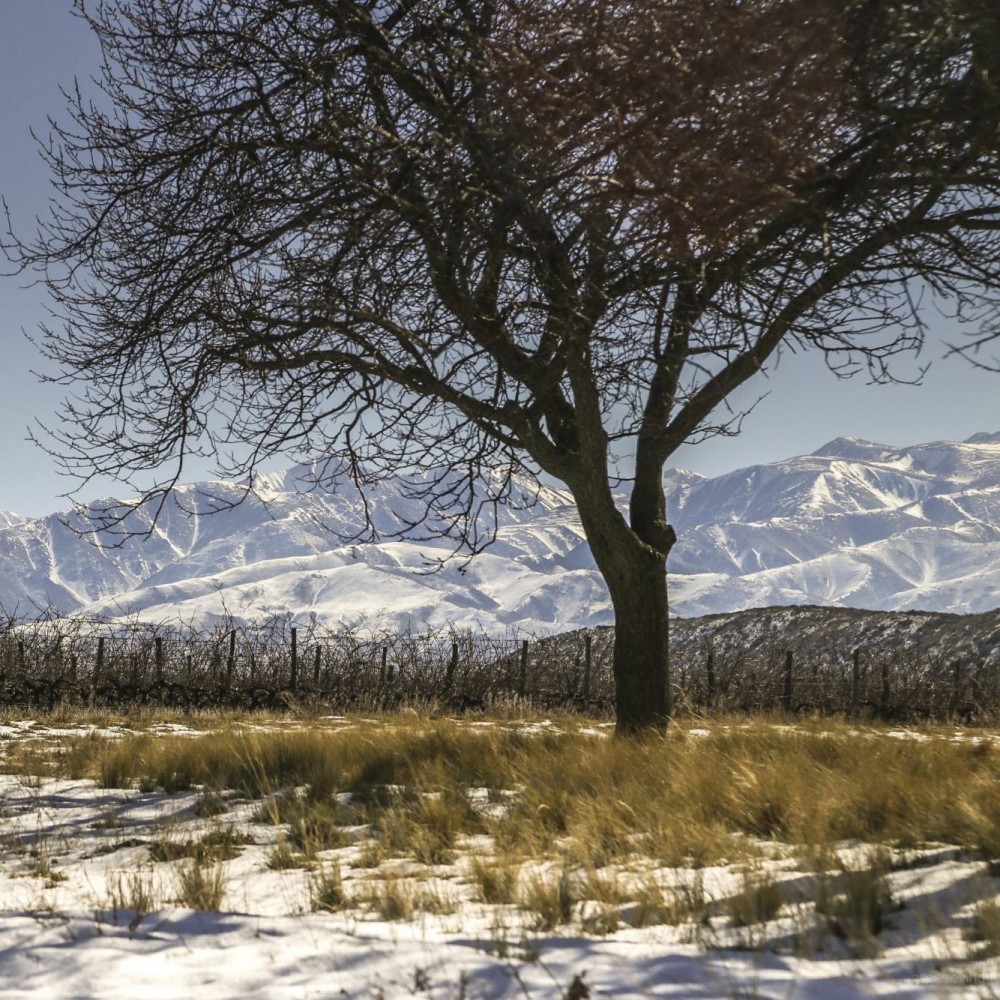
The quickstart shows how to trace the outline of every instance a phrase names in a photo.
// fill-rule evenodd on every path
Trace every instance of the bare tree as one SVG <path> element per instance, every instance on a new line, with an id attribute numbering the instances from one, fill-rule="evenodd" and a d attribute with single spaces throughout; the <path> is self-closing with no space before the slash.
<path id="1" fill-rule="evenodd" d="M 331 473 L 365 480 L 403 471 L 425 526 L 474 550 L 489 541 L 491 505 L 518 500 L 516 483 L 545 472 L 571 489 L 595 559 L 610 589 L 617 625 L 614 667 L 620 732 L 662 727 L 670 715 L 666 562 L 675 535 L 666 520 L 662 468 L 680 444 L 739 428 L 725 401 L 784 346 L 822 350 L 835 372 L 889 380 L 892 356 L 919 348 L 924 334 L 915 298 L 924 287 L 971 319 L 995 316 L 1000 217 L 997 154 L 1000 10 L 992 0 L 249 0 L 112 0 L 81 4 L 105 51 L 99 103 L 71 94 L 71 121 L 55 125 L 45 150 L 59 196 L 34 237 L 8 241 L 11 258 L 42 275 L 62 319 L 40 341 L 72 392 L 52 447 L 80 477 L 171 469 L 146 499 L 164 495 L 192 451 L 235 452 L 227 472 L 250 476 L 261 459 L 292 451 L 329 456 Z M 623 454 L 632 475 L 619 484 L 610 470 Z"/>

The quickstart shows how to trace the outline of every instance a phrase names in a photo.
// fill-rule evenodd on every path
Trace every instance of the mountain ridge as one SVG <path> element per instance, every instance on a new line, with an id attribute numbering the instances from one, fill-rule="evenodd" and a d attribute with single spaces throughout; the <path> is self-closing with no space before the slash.
<path id="1" fill-rule="evenodd" d="M 513 507 L 499 510 L 496 542 L 469 562 L 448 562 L 436 573 L 427 573 L 429 565 L 451 552 L 445 543 L 415 538 L 407 526 L 419 513 L 395 480 L 375 485 L 365 501 L 354 486 L 301 488 L 316 483 L 315 467 L 300 466 L 262 477 L 256 493 L 236 504 L 246 487 L 220 481 L 176 487 L 155 526 L 148 511 L 120 507 L 127 529 L 148 532 L 148 540 L 126 539 L 117 547 L 78 538 L 84 522 L 78 512 L 31 519 L 0 511 L 0 607 L 18 615 L 51 605 L 66 613 L 212 624 L 228 617 L 248 620 L 279 616 L 365 629 L 416 630 L 447 625 L 540 634 L 612 623 L 611 606 L 568 493 L 542 485 L 534 497 L 524 490 Z M 667 470 L 668 515 L 679 536 L 669 562 L 671 613 L 687 617 L 773 605 L 821 605 L 895 611 L 986 612 L 1000 604 L 1000 433 L 982 432 L 963 442 L 937 442 L 899 447 L 847 437 L 835 438 L 812 453 L 710 477 L 682 470 Z M 378 542 L 342 540 L 365 529 L 366 514 L 385 538 Z"/>

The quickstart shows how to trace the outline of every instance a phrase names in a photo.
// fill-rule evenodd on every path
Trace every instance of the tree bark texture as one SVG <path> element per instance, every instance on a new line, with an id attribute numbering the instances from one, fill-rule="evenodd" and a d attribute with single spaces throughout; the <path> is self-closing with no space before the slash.
<path id="1" fill-rule="evenodd" d="M 669 659 L 666 557 L 649 552 L 634 565 L 631 573 L 611 590 L 616 622 L 613 669 L 616 689 L 616 734 L 622 735 L 665 730 L 671 713 L 671 683 Z"/>
<path id="2" fill-rule="evenodd" d="M 630 523 L 617 507 L 608 485 L 595 477 L 574 485 L 574 493 L 588 542 L 600 572 L 608 585 L 615 613 L 615 639 L 613 669 L 616 693 L 616 734 L 623 735 L 665 730 L 671 713 L 666 560 L 676 535 L 666 522 L 663 489 L 651 491 L 641 506 L 632 501 Z"/>

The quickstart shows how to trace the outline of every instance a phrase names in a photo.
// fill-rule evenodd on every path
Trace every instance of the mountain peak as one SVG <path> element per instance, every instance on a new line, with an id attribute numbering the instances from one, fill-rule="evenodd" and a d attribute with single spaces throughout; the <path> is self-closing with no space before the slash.
<path id="1" fill-rule="evenodd" d="M 832 439 L 811 454 L 816 457 L 832 457 L 848 459 L 854 459 L 873 458 L 879 455 L 886 454 L 894 450 L 887 446 L 856 437 L 845 436 Z"/>
<path id="2" fill-rule="evenodd" d="M 988 433 L 990 432 L 978 432 L 966 439 L 964 443 L 969 444 L 1000 444 L 1000 432 Z"/>

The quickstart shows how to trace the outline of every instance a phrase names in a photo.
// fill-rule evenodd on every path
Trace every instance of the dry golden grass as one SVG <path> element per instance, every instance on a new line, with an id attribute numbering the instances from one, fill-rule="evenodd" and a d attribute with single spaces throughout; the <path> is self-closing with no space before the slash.
<path id="1" fill-rule="evenodd" d="M 492 860 L 485 860 L 479 857 L 473 857 L 470 863 L 469 875 L 477 898 L 482 902 L 493 905 L 514 903 L 516 899 L 520 872 L 520 863 L 511 857 L 502 857 Z"/>
<path id="2" fill-rule="evenodd" d="M 417 912 L 442 915 L 457 912 L 458 903 L 440 889 L 419 885 L 413 880 L 397 873 L 389 873 L 385 877 L 369 882 L 356 900 L 365 904 L 380 918 L 390 922 L 408 920 Z"/>
<path id="3" fill-rule="evenodd" d="M 924 731 L 925 740 L 889 738 L 882 730 L 823 721 L 778 727 L 766 720 L 721 719 L 708 722 L 709 735 L 695 735 L 678 725 L 665 736 L 627 742 L 581 732 L 581 719 L 533 731 L 524 725 L 469 726 L 447 720 L 404 715 L 327 729 L 285 727 L 266 731 L 229 724 L 201 737 L 161 737 L 143 733 L 115 742 L 94 741 L 65 760 L 67 770 L 87 769 L 105 785 L 236 791 L 256 799 L 282 792 L 274 821 L 287 825 L 289 844 L 306 854 L 344 844 L 341 825 L 369 824 L 371 861 L 408 856 L 428 865 L 449 861 L 466 835 L 489 833 L 497 854 L 563 860 L 587 870 L 644 858 L 672 866 L 754 860 L 753 837 L 795 844 L 821 858 L 829 845 L 847 839 L 904 846 L 943 841 L 979 852 L 987 860 L 1000 859 L 1000 752 L 987 738 L 954 740 L 954 731 Z M 350 806 L 337 806 L 332 794 L 346 793 Z"/>
<path id="4" fill-rule="evenodd" d="M 156 868 L 157 877 L 177 878 L 177 901 L 206 910 L 223 905 L 225 860 L 238 855 L 253 831 L 273 848 L 248 852 L 237 867 L 305 868 L 290 884 L 306 886 L 312 911 L 362 913 L 394 921 L 453 911 L 462 899 L 493 908 L 491 917 L 546 934 L 562 926 L 602 935 L 630 926 L 674 925 L 681 940 L 708 940 L 728 922 L 725 934 L 750 948 L 804 919 L 820 944 L 838 936 L 857 957 L 878 955 L 882 930 L 899 920 L 888 877 L 892 853 L 857 845 L 909 848 L 949 843 L 1000 866 L 1000 752 L 986 733 L 920 729 L 921 739 L 901 739 L 884 729 L 827 721 L 701 720 L 698 733 L 678 724 L 665 736 L 627 742 L 585 731 L 580 719 L 547 726 L 499 722 L 486 726 L 407 714 L 323 727 L 236 725 L 232 718 L 202 736 L 162 735 L 151 728 L 119 740 L 73 736 L 60 748 L 21 753 L 15 765 L 23 783 L 37 775 L 92 776 L 107 786 L 189 792 L 178 804 L 180 820 L 147 845 L 154 860 L 174 863 L 171 869 Z M 968 923 L 970 957 L 1000 955 L 997 904 L 982 904 Z M 110 890 L 112 909 L 142 913 L 159 904 L 150 880 L 117 882 Z M 787 892 L 773 880 L 779 858 L 782 872 L 797 865 Z M 722 879 L 697 869 L 711 864 L 730 866 Z M 120 819 L 111 812 L 96 824 L 115 831 Z M 54 877 L 41 856 L 37 875 Z M 262 838 L 255 822 L 275 825 Z"/>
<path id="5" fill-rule="evenodd" d="M 1000 901 L 991 898 L 980 903 L 974 911 L 971 924 L 967 930 L 966 938 L 972 946 L 970 953 L 972 957 L 980 959 L 1000 957 Z"/>
<path id="6" fill-rule="evenodd" d="M 176 902 L 192 909 L 210 912 L 217 912 L 221 909 L 225 894 L 225 881 L 222 866 L 218 864 L 208 864 L 197 856 L 177 870 L 177 891 Z"/>
<path id="7" fill-rule="evenodd" d="M 177 840 L 172 837 L 169 829 L 165 830 L 159 839 L 147 846 L 152 859 L 159 862 L 167 862 L 189 857 L 203 864 L 209 864 L 232 859 L 239 856 L 244 846 L 254 842 L 249 835 L 237 832 L 230 827 L 219 827 L 208 832 L 197 840 Z"/>
<path id="8" fill-rule="evenodd" d="M 750 927 L 759 923 L 765 923 L 776 918 L 787 901 L 783 891 L 770 874 L 764 871 L 745 868 L 742 874 L 740 891 L 726 900 L 725 910 L 733 927 Z"/>
<path id="9" fill-rule="evenodd" d="M 575 906 L 584 899 L 578 880 L 569 866 L 565 865 L 557 872 L 536 873 L 523 880 L 518 900 L 520 907 L 532 916 L 535 931 L 550 932 L 559 926 L 569 924 L 573 918 Z"/>
<path id="10" fill-rule="evenodd" d="M 891 916 L 899 907 L 889 883 L 890 860 L 884 850 L 873 850 L 859 863 L 852 865 L 842 865 L 840 875 L 832 879 L 820 877 L 816 902 L 816 912 L 825 917 L 833 934 L 849 943 L 856 956 L 862 958 L 874 957 L 882 951 L 877 937 L 890 925 Z"/>
<path id="11" fill-rule="evenodd" d="M 662 924 L 674 926 L 690 922 L 700 923 L 708 917 L 709 903 L 705 893 L 701 872 L 696 872 L 690 884 L 667 891 L 654 874 L 650 873 L 642 880 L 633 886 L 629 894 L 631 904 L 627 914 L 627 922 L 636 928 Z"/>
<path id="12" fill-rule="evenodd" d="M 138 869 L 125 872 L 118 872 L 109 877 L 107 889 L 107 909 L 111 912 L 113 920 L 117 921 L 122 913 L 130 914 L 129 929 L 134 930 L 148 914 L 159 908 L 160 902 L 151 871 Z"/>
<path id="13" fill-rule="evenodd" d="M 345 847 L 350 841 L 343 828 L 345 817 L 336 803 L 328 799 L 320 800 L 288 795 L 282 797 L 275 802 L 273 821 L 288 826 L 287 839 L 291 847 L 308 857 L 314 857 L 318 852 Z"/>
<path id="14" fill-rule="evenodd" d="M 310 906 L 313 912 L 335 912 L 343 909 L 349 905 L 350 901 L 344 889 L 341 873 L 339 865 L 334 864 L 321 866 L 310 878 L 309 885 Z"/>
<path id="15" fill-rule="evenodd" d="M 304 854 L 293 851 L 286 840 L 282 835 L 274 847 L 268 852 L 266 862 L 268 869 L 280 871 L 303 868 L 309 869 L 313 867 L 315 862 Z"/>

